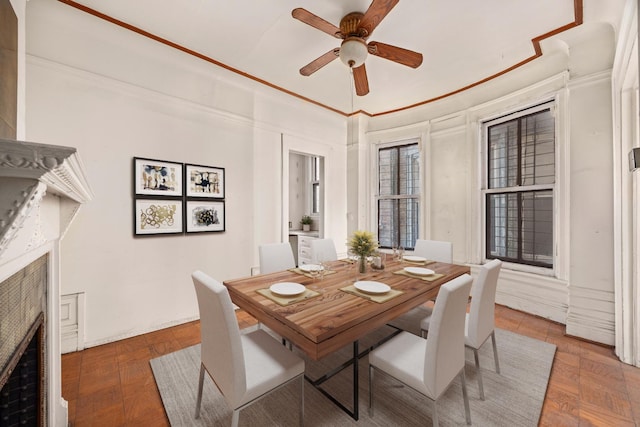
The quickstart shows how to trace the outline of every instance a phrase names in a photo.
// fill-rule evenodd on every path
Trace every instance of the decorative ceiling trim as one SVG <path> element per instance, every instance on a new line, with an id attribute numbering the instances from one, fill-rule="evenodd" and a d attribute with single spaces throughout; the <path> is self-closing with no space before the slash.
<path id="1" fill-rule="evenodd" d="M 348 113 L 329 106 L 281 87 L 223 63 L 203 54 L 180 45 L 98 11 L 71 0 L 57 0 L 62 3 L 121 27 L 198 58 L 266 86 L 315 105 L 347 117 L 359 114 L 363 114 L 372 117 L 381 116 L 407 110 L 428 104 L 460 93 L 485 83 L 512 71 L 542 56 L 541 41 L 580 25 L 583 23 L 583 0 L 574 0 L 574 21 L 531 39 L 534 51 L 533 55 L 499 72 L 480 80 L 445 94 L 416 103 L 391 110 L 375 113 L 360 110 Z"/>
<path id="2" fill-rule="evenodd" d="M 462 92 L 480 85 L 501 76 L 518 68 L 542 56 L 542 50 L 540 46 L 540 42 L 545 39 L 553 36 L 583 24 L 583 0 L 574 0 L 574 21 L 558 28 L 536 37 L 531 40 L 534 50 L 534 54 L 520 62 L 497 73 L 458 89 L 436 97 L 400 108 L 379 113 L 371 114 L 372 117 L 385 115 L 413 108 L 437 101 Z"/>

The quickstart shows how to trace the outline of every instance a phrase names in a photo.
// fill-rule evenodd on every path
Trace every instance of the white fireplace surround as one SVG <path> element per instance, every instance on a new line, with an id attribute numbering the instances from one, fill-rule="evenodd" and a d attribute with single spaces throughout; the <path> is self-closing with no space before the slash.
<path id="1" fill-rule="evenodd" d="M 60 242 L 79 209 L 80 205 L 92 199 L 93 195 L 86 179 L 83 167 L 75 148 L 49 145 L 11 140 L 0 139 L 0 283 L 44 254 L 49 254 L 47 293 L 48 312 L 46 321 L 48 342 L 47 351 L 48 379 L 47 377 L 48 415 L 47 425 L 56 426 L 67 425 L 67 406 L 61 395 L 60 309 L 59 250 Z"/>

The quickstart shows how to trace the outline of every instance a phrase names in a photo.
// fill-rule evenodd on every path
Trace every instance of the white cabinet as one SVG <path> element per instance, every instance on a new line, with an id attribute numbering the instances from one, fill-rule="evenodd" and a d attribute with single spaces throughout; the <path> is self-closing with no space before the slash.
<path id="1" fill-rule="evenodd" d="M 311 247 L 310 241 L 319 238 L 319 234 L 318 231 L 289 230 L 289 242 L 290 242 L 296 263 L 296 265 L 309 264 L 311 263 Z"/>
<path id="2" fill-rule="evenodd" d="M 311 264 L 311 240 L 318 238 L 310 236 L 303 235 L 298 235 L 298 265 L 307 264 Z"/>

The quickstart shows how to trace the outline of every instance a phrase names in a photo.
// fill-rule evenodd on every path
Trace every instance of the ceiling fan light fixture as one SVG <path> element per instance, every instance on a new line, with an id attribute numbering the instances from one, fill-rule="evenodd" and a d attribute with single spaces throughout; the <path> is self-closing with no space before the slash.
<path id="1" fill-rule="evenodd" d="M 362 38 L 356 37 L 346 37 L 341 45 L 339 56 L 341 61 L 350 68 L 357 68 L 363 64 L 368 54 L 368 48 Z"/>

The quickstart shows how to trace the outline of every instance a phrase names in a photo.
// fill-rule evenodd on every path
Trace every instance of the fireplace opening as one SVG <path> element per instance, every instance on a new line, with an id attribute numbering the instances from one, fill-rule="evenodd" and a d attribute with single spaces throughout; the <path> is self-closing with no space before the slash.
<path id="1" fill-rule="evenodd" d="M 4 427 L 33 426 L 44 426 L 44 382 L 45 378 L 44 371 L 44 313 L 41 313 L 38 318 L 20 344 L 11 360 L 0 376 L 0 425 Z"/>

